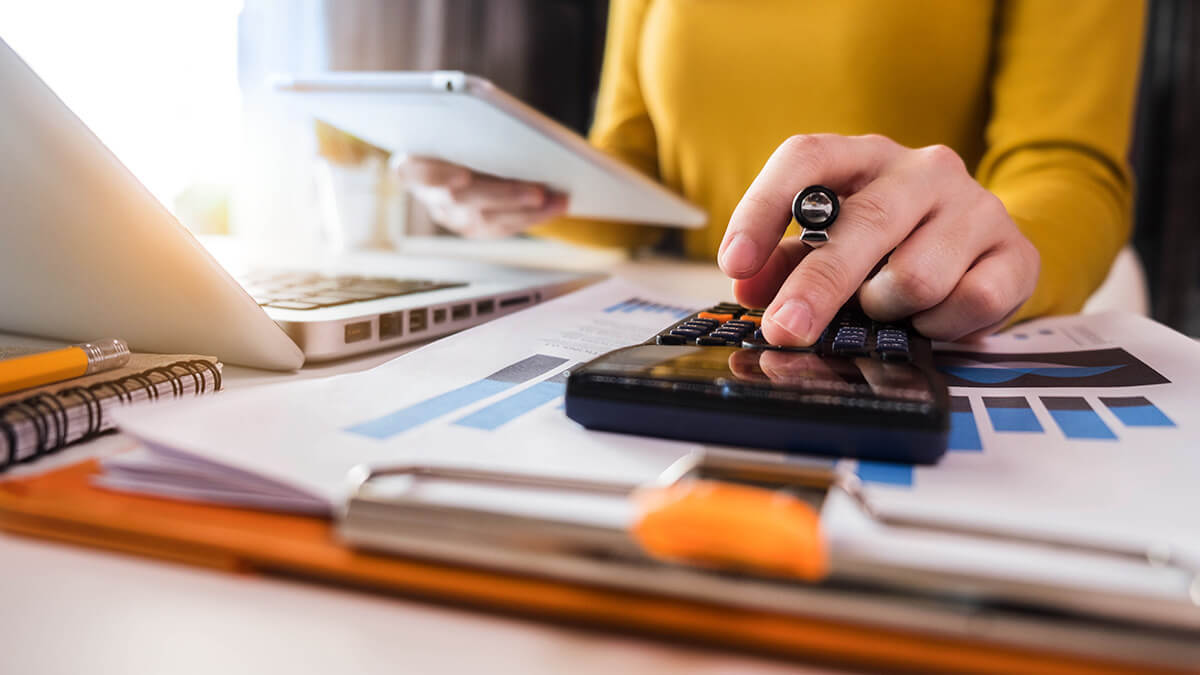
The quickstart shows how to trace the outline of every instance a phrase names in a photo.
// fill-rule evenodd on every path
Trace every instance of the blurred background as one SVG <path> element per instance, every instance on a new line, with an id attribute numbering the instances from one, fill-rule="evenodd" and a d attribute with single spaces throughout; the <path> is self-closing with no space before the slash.
<path id="1" fill-rule="evenodd" d="M 386 178 L 386 154 L 292 112 L 266 84 L 271 73 L 340 70 L 458 69 L 481 75 L 582 134 L 589 125 L 603 49 L 607 0 L 109 0 L 105 2 L 0 0 L 0 33 L 181 220 L 197 233 L 230 233 L 266 239 L 308 239 L 340 247 L 387 247 L 396 245 L 402 234 L 433 234 L 438 228 Z M 1192 335 L 1200 335 L 1200 81 L 1200 6 L 1190 0 L 1151 0 L 1133 159 L 1138 181 L 1135 246 L 1147 270 L 1153 317 Z"/>

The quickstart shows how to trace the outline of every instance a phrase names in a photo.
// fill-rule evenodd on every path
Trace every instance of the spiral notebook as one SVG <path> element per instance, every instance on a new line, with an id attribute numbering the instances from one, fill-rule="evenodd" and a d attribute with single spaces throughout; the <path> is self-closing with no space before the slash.
<path id="1" fill-rule="evenodd" d="M 192 355 L 133 354 L 128 364 L 118 369 L 0 396 L 0 472 L 15 463 L 28 461 L 115 428 L 111 410 L 122 405 L 199 395 L 219 390 L 221 386 L 221 365 L 215 357 Z M 0 346 L 0 359 L 40 350 L 21 347 Z"/>

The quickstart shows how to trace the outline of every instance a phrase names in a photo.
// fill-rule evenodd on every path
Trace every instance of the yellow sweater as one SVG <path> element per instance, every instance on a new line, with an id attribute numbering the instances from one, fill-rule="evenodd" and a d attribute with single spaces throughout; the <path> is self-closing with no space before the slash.
<path id="1" fill-rule="evenodd" d="M 1021 309 L 1020 317 L 1077 311 L 1103 279 L 1113 258 L 1129 236 L 1132 182 L 1126 159 L 1139 62 L 1144 8 L 1141 0 L 830 0 L 613 0 L 592 142 L 702 206 L 710 216 L 706 228 L 683 234 L 688 256 L 713 260 L 732 210 L 771 152 L 788 136 L 797 133 L 884 134 L 911 148 L 942 142 L 958 151 L 981 184 L 1001 198 L 1015 221 L 1042 253 L 1042 270 L 1035 296 Z M 534 232 L 600 246 L 635 246 L 655 242 L 663 232 L 657 227 L 560 219 Z"/>

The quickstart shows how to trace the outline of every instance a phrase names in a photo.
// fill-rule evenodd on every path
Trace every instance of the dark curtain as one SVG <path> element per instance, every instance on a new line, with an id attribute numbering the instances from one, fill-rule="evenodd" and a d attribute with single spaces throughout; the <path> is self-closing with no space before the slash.
<path id="1" fill-rule="evenodd" d="M 603 49 L 607 0 L 337 0 L 323 5 L 330 70 L 461 70 L 487 78 L 549 116 L 582 133 L 590 123 Z"/>

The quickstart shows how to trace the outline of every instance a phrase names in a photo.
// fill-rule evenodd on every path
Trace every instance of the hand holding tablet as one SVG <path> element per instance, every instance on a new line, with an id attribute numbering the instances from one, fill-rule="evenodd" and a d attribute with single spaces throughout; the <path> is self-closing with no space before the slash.
<path id="1" fill-rule="evenodd" d="M 531 227 L 567 213 L 568 196 L 539 183 L 501 178 L 478 173 L 464 167 L 428 157 L 402 157 L 392 165 L 412 194 L 427 207 L 436 222 L 464 236 L 473 237 L 501 237 L 520 233 Z"/>
<path id="2" fill-rule="evenodd" d="M 442 164 L 413 167 L 418 185 L 447 191 L 425 196 L 445 210 L 451 225 L 463 230 L 512 232 L 559 213 L 582 218 L 695 228 L 703 226 L 708 214 L 659 183 L 589 145 L 585 139 L 500 90 L 485 79 L 454 71 L 426 72 L 345 72 L 275 78 L 274 87 L 284 92 L 301 111 L 402 157 L 437 158 Z M 565 212 L 562 200 L 546 193 L 566 194 Z M 459 182 L 448 185 L 442 178 Z M 532 187 L 543 189 L 541 196 Z"/>

